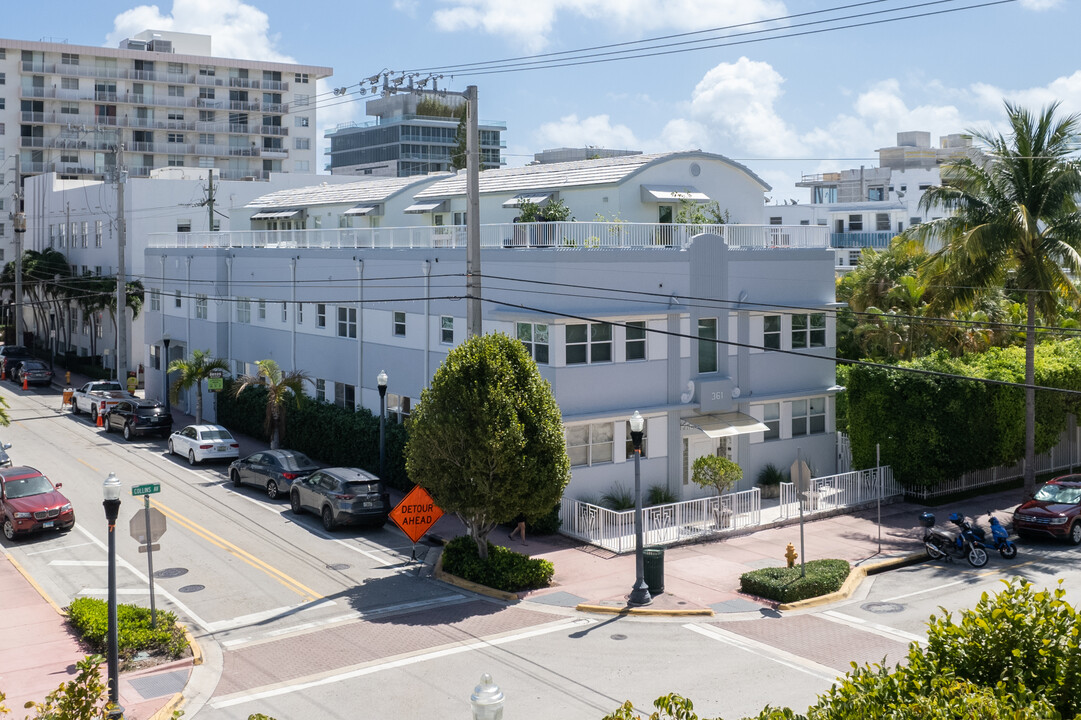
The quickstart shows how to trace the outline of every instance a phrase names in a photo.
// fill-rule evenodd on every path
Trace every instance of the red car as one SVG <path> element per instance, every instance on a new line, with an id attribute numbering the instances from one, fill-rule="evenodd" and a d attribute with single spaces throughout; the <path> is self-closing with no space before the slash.
<path id="1" fill-rule="evenodd" d="M 1025 502 L 1014 511 L 1013 520 L 1014 531 L 1020 536 L 1029 536 L 1041 534 L 1067 540 L 1076 545 L 1081 544 L 1081 474 L 1060 476 L 1052 480 L 1039 489 L 1033 499 Z"/>
<path id="2" fill-rule="evenodd" d="M 19 466 L 0 469 L 0 511 L 2 515 L 4 536 L 9 540 L 15 540 L 17 536 L 32 532 L 53 529 L 68 531 L 75 525 L 75 517 L 71 503 L 59 490 L 61 483 L 54 484 L 36 469 L 26 466 Z"/>

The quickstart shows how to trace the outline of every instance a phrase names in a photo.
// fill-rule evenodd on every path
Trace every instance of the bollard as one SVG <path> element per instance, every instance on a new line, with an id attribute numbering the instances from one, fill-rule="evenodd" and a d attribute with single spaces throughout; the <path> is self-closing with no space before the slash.
<path id="1" fill-rule="evenodd" d="M 787 567 L 790 568 L 794 567 L 794 563 L 798 556 L 792 543 L 788 543 L 785 554 L 785 557 L 787 561 Z"/>

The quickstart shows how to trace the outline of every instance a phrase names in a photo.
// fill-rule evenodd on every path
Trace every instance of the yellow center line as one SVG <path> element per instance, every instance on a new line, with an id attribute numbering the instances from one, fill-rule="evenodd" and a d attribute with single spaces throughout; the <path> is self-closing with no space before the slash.
<path id="1" fill-rule="evenodd" d="M 151 500 L 151 504 L 160 510 L 182 526 L 216 546 L 226 551 L 255 568 L 264 572 L 280 582 L 286 587 L 310 601 L 322 599 L 322 595 L 230 542 L 213 533 L 156 500 Z"/>

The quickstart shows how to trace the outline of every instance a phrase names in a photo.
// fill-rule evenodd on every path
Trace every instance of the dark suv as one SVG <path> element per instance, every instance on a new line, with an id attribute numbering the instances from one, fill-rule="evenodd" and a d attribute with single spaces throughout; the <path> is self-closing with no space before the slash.
<path id="1" fill-rule="evenodd" d="M 111 407 L 103 416 L 103 425 L 106 433 L 118 429 L 122 431 L 125 438 L 129 440 L 138 435 L 156 434 L 162 438 L 170 436 L 173 422 L 172 415 L 166 411 L 161 402 L 152 400 L 124 400 Z"/>
<path id="2" fill-rule="evenodd" d="M 326 530 L 333 530 L 338 524 L 365 524 L 381 528 L 388 518 L 390 507 L 389 496 L 379 478 L 359 468 L 343 467 L 319 469 L 305 478 L 294 481 L 290 488 L 291 509 L 296 515 L 308 510 L 319 514 Z"/>
<path id="3" fill-rule="evenodd" d="M 16 366 L 24 361 L 32 358 L 32 356 L 26 347 L 18 345 L 5 345 L 0 347 L 0 379 L 7 378 L 14 380 L 13 372 Z"/>

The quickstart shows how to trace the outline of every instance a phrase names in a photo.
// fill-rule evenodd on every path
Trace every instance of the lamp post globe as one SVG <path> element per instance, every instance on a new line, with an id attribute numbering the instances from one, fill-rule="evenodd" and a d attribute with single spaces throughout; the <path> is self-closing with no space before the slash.
<path id="1" fill-rule="evenodd" d="M 113 720 L 123 717 L 124 711 L 119 702 L 118 632 L 116 578 L 116 550 L 115 529 L 120 503 L 121 484 L 115 473 L 110 472 L 103 484 L 103 505 L 108 524 L 108 610 L 107 659 L 109 710 L 106 717 Z"/>
<path id="2" fill-rule="evenodd" d="M 386 481 L 385 474 L 385 424 L 386 410 L 385 399 L 387 388 L 388 376 L 384 369 L 377 376 L 377 383 L 380 399 L 379 451 L 379 469 L 380 479 Z"/>
<path id="3" fill-rule="evenodd" d="M 651 605 L 652 599 L 644 578 L 644 551 L 640 461 L 642 440 L 644 428 L 644 419 L 636 409 L 629 420 L 631 438 L 634 451 L 635 509 L 634 521 L 635 527 L 636 581 L 628 598 L 628 604 L 634 606 Z"/>

